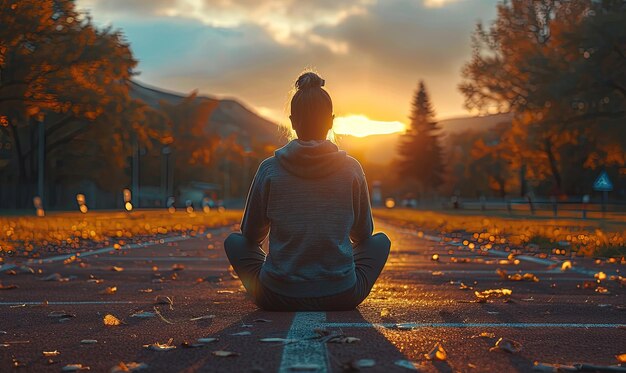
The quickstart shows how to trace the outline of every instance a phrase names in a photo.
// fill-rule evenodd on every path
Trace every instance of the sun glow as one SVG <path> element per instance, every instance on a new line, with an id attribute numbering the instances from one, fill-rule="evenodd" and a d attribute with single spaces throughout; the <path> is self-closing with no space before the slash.
<path id="1" fill-rule="evenodd" d="M 402 123 L 397 121 L 378 121 L 370 119 L 364 115 L 349 115 L 342 117 L 335 117 L 334 122 L 333 129 L 335 133 L 340 134 L 350 135 L 358 137 L 362 137 L 370 135 L 381 134 L 389 134 L 404 131 L 406 126 Z"/>

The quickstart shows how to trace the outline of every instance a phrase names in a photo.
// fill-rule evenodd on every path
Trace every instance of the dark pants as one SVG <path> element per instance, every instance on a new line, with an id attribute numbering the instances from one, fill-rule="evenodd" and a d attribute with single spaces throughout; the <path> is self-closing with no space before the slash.
<path id="1" fill-rule="evenodd" d="M 321 297 L 290 297 L 275 293 L 262 285 L 259 280 L 259 274 L 265 259 L 265 254 L 259 246 L 251 242 L 239 233 L 232 233 L 224 242 L 225 251 L 230 262 L 243 284 L 257 306 L 264 310 L 275 311 L 329 311 L 352 310 L 362 302 L 369 294 L 375 282 L 385 265 L 390 249 L 391 242 L 384 233 L 378 233 L 359 243 L 353 250 L 356 275 L 357 280 L 354 287 L 346 291 L 333 295 Z"/>

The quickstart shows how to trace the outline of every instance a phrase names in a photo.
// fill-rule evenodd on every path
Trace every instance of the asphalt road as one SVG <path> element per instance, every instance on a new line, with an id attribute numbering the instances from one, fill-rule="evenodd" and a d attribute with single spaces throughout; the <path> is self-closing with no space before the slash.
<path id="1" fill-rule="evenodd" d="M 259 311 L 247 298 L 239 282 L 229 272 L 221 242 L 234 227 L 215 229 L 206 237 L 182 237 L 178 240 L 83 256 L 69 263 L 60 261 L 27 264 L 37 272 L 31 275 L 6 264 L 0 272 L 0 283 L 19 287 L 0 291 L 0 371 L 59 372 L 69 364 L 80 364 L 96 372 L 108 372 L 121 362 L 146 363 L 148 372 L 340 372 L 361 362 L 363 372 L 410 371 L 407 364 L 426 372 L 531 372 L 535 361 L 554 364 L 586 363 L 600 365 L 617 365 L 616 355 L 626 353 L 626 290 L 614 281 L 602 281 L 606 294 L 595 290 L 593 273 L 619 274 L 620 264 L 577 259 L 572 270 L 563 271 L 549 259 L 518 256 L 519 264 L 506 260 L 507 253 L 467 248 L 459 237 L 444 242 L 439 234 L 418 235 L 417 231 L 377 220 L 377 229 L 386 232 L 393 242 L 390 260 L 369 298 L 357 310 L 349 312 L 279 313 Z M 505 288 L 512 290 L 512 295 L 478 302 L 474 291 Z M 518 352 L 489 351 L 500 337 L 516 341 L 522 349 Z M 508 281 L 495 272 L 499 268 L 512 275 L 518 272 L 535 274 L 540 281 Z M 439 341 L 447 353 L 446 361 L 427 361 L 424 356 Z M 360 339 L 351 343 L 331 343 L 314 331 L 323 328 L 327 333 Z M 173 349 L 158 351 L 143 347 L 155 343 L 166 344 L 170 339 Z M 123 324 L 105 327 L 103 320 L 110 313 Z M 198 347 L 185 348 L 182 343 L 197 344 L 198 338 L 217 338 Z M 260 338 L 287 338 L 292 343 L 262 342 Z M 63 281 L 41 280 L 57 272 Z M 233 351 L 234 356 L 215 356 L 214 351 Z M 162 300 L 173 299 L 172 305 L 155 302 L 157 295 Z M 54 356 L 44 356 L 44 352 L 59 352 Z M 144 318 L 132 316 L 145 310 Z M 439 261 L 431 260 L 434 253 L 439 255 Z"/>

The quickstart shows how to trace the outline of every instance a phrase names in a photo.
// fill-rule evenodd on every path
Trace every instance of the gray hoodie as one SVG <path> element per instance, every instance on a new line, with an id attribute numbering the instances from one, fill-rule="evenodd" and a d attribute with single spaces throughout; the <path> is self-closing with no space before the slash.
<path id="1" fill-rule="evenodd" d="M 336 294 L 349 289 L 355 284 L 356 280 L 352 249 L 353 245 L 371 236 L 374 229 L 366 180 L 360 164 L 330 141 L 306 141 L 294 140 L 274 152 L 274 156 L 266 159 L 260 165 L 250 189 L 241 226 L 242 234 L 251 241 L 261 244 L 269 234 L 269 252 L 260 274 L 260 283 L 276 293 L 293 297 L 318 297 Z"/>

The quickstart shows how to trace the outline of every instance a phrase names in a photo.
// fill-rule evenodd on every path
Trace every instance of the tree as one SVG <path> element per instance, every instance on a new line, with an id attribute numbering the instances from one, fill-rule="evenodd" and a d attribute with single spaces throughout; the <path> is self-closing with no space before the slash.
<path id="1" fill-rule="evenodd" d="M 626 31 L 623 26 L 626 21 L 626 6 L 623 1 L 607 0 L 598 1 L 524 0 L 512 0 L 498 3 L 498 17 L 488 29 L 479 23 L 472 38 L 473 50 L 472 58 L 463 69 L 464 80 L 459 87 L 465 98 L 466 108 L 481 113 L 497 111 L 515 113 L 512 130 L 517 132 L 517 136 L 508 136 L 512 141 L 509 145 L 516 150 L 515 165 L 520 169 L 527 168 L 540 181 L 547 176 L 552 177 L 553 189 L 558 192 L 575 190 L 573 179 L 564 180 L 564 176 L 575 175 L 571 170 L 573 163 L 579 170 L 590 162 L 572 162 L 573 157 L 581 153 L 608 162 L 614 162 L 624 158 L 615 155 L 614 150 L 624 146 L 615 144 L 624 137 L 624 128 L 617 123 L 624 118 L 626 85 L 625 79 Z M 602 147 L 605 151 L 594 151 L 593 146 Z"/>
<path id="2" fill-rule="evenodd" d="M 137 130 L 129 123 L 137 123 L 142 116 L 142 105 L 129 99 L 127 82 L 136 64 L 128 45 L 121 34 L 108 28 L 101 30 L 94 27 L 88 15 L 76 11 L 73 0 L 0 0 L 0 116 L 3 124 L 0 128 L 12 140 L 16 163 L 17 183 L 23 187 L 34 182 L 36 171 L 35 159 L 37 144 L 40 140 L 37 135 L 37 122 L 45 116 L 45 153 L 50 153 L 96 125 L 120 124 L 117 132 L 122 134 Z M 132 120 L 121 123 L 116 120 L 123 109 L 125 118 Z"/>
<path id="3" fill-rule="evenodd" d="M 435 191 L 443 182 L 443 175 L 444 167 L 442 149 L 440 142 L 439 128 L 434 118 L 435 114 L 423 81 L 420 81 L 413 100 L 410 126 L 405 134 L 401 138 L 398 150 L 399 160 L 398 159 L 399 176 L 415 181 L 423 191 Z"/>

